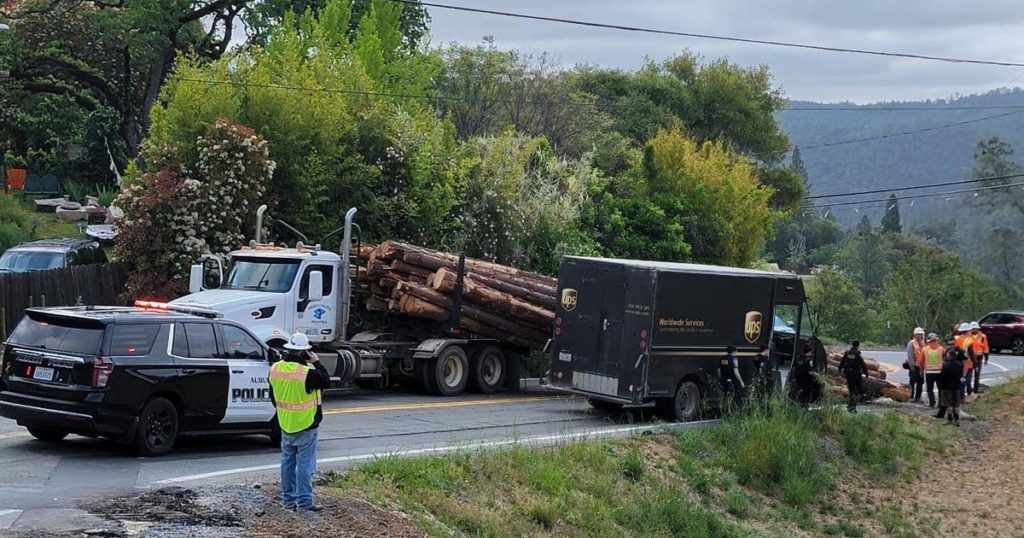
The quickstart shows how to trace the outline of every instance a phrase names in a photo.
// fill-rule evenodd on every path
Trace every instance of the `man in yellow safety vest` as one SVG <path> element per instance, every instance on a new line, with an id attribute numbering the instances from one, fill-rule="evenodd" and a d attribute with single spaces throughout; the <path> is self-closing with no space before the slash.
<path id="1" fill-rule="evenodd" d="M 939 343 L 939 338 L 937 334 L 932 333 L 927 336 L 927 343 L 922 351 L 923 364 L 922 364 L 926 381 L 929 406 L 934 408 L 936 403 L 935 396 L 935 386 L 938 381 L 942 368 L 943 358 L 945 354 L 945 350 Z"/>
<path id="2" fill-rule="evenodd" d="M 271 401 L 275 404 L 277 420 L 281 431 L 281 497 L 284 508 L 319 512 L 320 506 L 313 503 L 313 477 L 316 467 L 316 448 L 319 425 L 323 417 L 321 405 L 321 391 L 330 385 L 329 373 L 312 351 L 307 336 L 297 332 L 284 347 L 286 351 L 284 358 L 271 366 L 269 376 Z"/>

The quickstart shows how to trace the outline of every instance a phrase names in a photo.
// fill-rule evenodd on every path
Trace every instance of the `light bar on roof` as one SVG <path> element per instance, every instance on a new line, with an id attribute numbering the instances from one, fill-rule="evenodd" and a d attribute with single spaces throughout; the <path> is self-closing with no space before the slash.
<path id="1" fill-rule="evenodd" d="M 219 317 L 220 313 L 214 310 L 202 307 L 154 301 L 142 300 L 136 300 L 134 304 L 137 307 L 149 310 L 170 311 L 195 315 L 204 317 L 213 318 Z"/>

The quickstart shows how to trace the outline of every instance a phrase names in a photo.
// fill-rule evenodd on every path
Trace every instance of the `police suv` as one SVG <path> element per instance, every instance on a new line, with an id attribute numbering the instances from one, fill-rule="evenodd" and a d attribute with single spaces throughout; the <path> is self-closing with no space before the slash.
<path id="1" fill-rule="evenodd" d="M 139 301 L 135 307 L 63 307 L 30 309 L 3 346 L 0 370 L 0 414 L 26 427 L 32 436 L 45 441 L 59 441 L 71 433 L 93 437 L 101 436 L 132 444 L 139 454 L 150 456 L 168 453 L 179 435 L 228 434 L 264 434 L 279 442 L 280 435 L 269 393 L 268 377 L 271 354 L 276 354 L 241 325 L 197 309 L 168 310 L 164 304 Z"/>

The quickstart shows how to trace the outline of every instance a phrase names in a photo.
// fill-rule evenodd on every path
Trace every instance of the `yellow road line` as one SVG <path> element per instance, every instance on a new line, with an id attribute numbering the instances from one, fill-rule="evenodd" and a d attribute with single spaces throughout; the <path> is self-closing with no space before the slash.
<path id="1" fill-rule="evenodd" d="M 374 406 L 367 406 L 329 409 L 324 411 L 324 415 L 337 414 L 346 414 L 409 410 L 433 409 L 444 408 L 464 407 L 531 402 L 559 399 L 555 396 L 545 396 L 543 397 L 509 398 L 481 400 L 446 402 L 428 402 Z"/>
<path id="2" fill-rule="evenodd" d="M 0 440 L 14 438 L 28 437 L 31 435 L 26 431 L 12 431 L 8 432 L 0 433 Z"/>

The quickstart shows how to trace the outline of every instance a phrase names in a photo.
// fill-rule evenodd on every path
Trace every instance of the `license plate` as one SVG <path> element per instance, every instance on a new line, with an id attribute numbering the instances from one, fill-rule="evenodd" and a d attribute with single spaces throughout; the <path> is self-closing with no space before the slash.
<path id="1" fill-rule="evenodd" d="M 55 370 L 53 368 L 49 368 L 37 367 L 33 374 L 33 379 L 40 380 L 49 381 L 53 380 Z"/>

